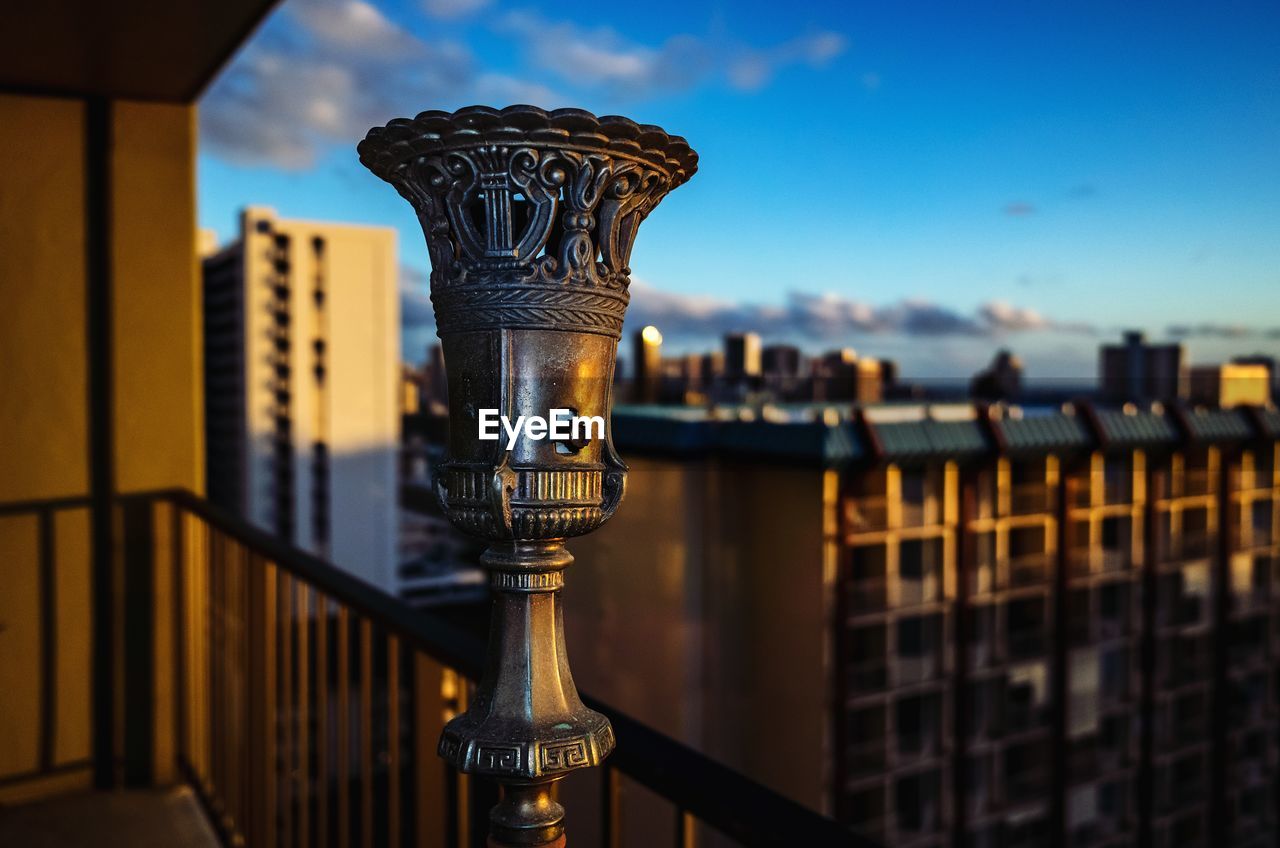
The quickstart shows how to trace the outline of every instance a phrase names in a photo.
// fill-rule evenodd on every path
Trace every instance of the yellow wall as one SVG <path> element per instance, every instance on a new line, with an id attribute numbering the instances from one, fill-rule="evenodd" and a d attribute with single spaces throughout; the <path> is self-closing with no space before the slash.
<path id="1" fill-rule="evenodd" d="M 0 445 L 0 502 L 84 494 L 88 489 L 87 371 L 85 346 L 84 107 L 77 101 L 0 95 Z"/>
<path id="2" fill-rule="evenodd" d="M 86 107 L 83 100 L 0 95 L 0 447 L 0 509 L 18 502 L 89 495 L 89 435 L 86 291 Z M 125 491 L 174 486 L 202 489 L 202 431 L 198 277 L 195 256 L 194 111 L 191 107 L 117 102 L 112 105 L 113 152 L 110 158 L 110 237 L 117 490 Z M 39 742 L 43 719 L 53 721 L 52 767 L 83 761 L 90 755 L 91 653 L 89 510 L 75 507 L 54 511 L 51 535 L 55 700 L 47 710 L 41 703 L 40 537 L 35 513 L 0 517 L 0 781 L 40 769 Z M 0 803 L 85 782 L 83 772 L 3 786 Z M 158 656 L 157 669 L 172 668 Z"/>
<path id="3" fill-rule="evenodd" d="M 190 106 L 117 102 L 114 106 L 112 176 L 112 265 L 114 291 L 116 470 L 118 489 L 128 491 L 177 486 L 203 490 L 203 431 L 199 276 L 196 249 L 194 170 L 195 112 Z"/>

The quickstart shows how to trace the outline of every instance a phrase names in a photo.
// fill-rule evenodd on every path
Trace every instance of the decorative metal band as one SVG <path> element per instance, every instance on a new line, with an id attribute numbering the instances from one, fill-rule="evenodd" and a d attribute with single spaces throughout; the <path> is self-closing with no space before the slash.
<path id="1" fill-rule="evenodd" d="M 512 287 L 446 287 L 433 292 L 432 299 L 437 319 L 437 333 L 441 336 L 478 330 L 524 328 L 587 332 L 619 339 L 629 298 L 627 291 L 543 285 Z"/>
<path id="2" fill-rule="evenodd" d="M 442 472 L 441 480 L 445 493 L 446 503 L 450 505 L 475 504 L 487 504 L 490 496 L 489 487 L 493 474 L 492 468 L 477 469 L 469 468 L 445 467 Z"/>
<path id="3" fill-rule="evenodd" d="M 475 736 L 466 715 L 452 721 L 443 731 L 438 748 L 439 755 L 463 772 L 494 777 L 520 777 L 529 779 L 597 765 L 605 759 L 615 746 L 613 731 L 607 719 L 596 713 L 589 713 L 587 726 L 575 733 L 548 740 L 517 742 L 484 738 L 483 733 Z"/>
<path id="4" fill-rule="evenodd" d="M 603 471 L 567 469 L 563 470 L 523 470 L 518 472 L 516 489 L 512 499 L 513 504 L 528 502 L 583 503 L 598 505 L 602 498 Z"/>
<path id="5" fill-rule="evenodd" d="M 377 175 L 389 181 L 393 180 L 398 167 L 416 157 L 451 149 L 517 140 L 579 149 L 639 160 L 672 174 L 674 187 L 691 177 L 697 169 L 698 158 L 684 139 L 652 125 L 641 125 L 621 116 L 596 116 L 581 109 L 559 109 L 548 112 L 533 106 L 519 105 L 499 110 L 481 106 L 468 107 L 453 113 L 426 111 L 411 119 L 396 119 L 385 126 L 372 129 L 358 147 L 361 161 Z"/>
<path id="6" fill-rule="evenodd" d="M 606 517 L 599 507 L 534 507 L 534 508 L 512 508 L 512 536 L 517 539 L 533 540 L 565 538 L 583 535 L 599 527 Z"/>
<path id="7" fill-rule="evenodd" d="M 609 517 L 617 501 L 606 497 L 606 474 L 600 469 L 518 469 L 505 508 L 495 499 L 494 469 L 490 467 L 454 466 L 443 469 L 440 476 L 442 506 L 454 525 L 466 532 L 488 538 L 510 538 L 531 540 L 563 538 L 582 535 L 598 527 Z M 505 509 L 509 508 L 510 527 L 503 526 Z"/>
<path id="8" fill-rule="evenodd" d="M 604 471 L 588 468 L 584 469 L 517 469 L 515 486 L 511 499 L 513 506 L 526 507 L 557 506 L 599 506 L 603 498 Z M 477 505 L 490 503 L 494 472 L 492 468 L 453 467 L 444 469 L 443 478 L 447 505 Z"/>
<path id="9" fill-rule="evenodd" d="M 520 572 L 496 571 L 491 573 L 490 583 L 493 588 L 499 590 L 525 592 L 543 592 L 560 590 L 564 585 L 564 578 L 563 571 L 535 572 L 530 571 Z"/>

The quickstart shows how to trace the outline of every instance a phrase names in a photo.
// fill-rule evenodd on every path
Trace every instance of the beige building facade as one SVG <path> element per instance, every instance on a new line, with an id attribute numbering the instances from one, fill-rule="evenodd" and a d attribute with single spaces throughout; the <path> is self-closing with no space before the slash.
<path id="1" fill-rule="evenodd" d="M 240 239 L 204 259 L 209 497 L 305 549 L 325 557 L 376 586 L 396 591 L 397 465 L 399 434 L 400 345 L 396 237 L 393 229 L 281 219 L 270 209 L 252 206 L 242 212 Z"/>

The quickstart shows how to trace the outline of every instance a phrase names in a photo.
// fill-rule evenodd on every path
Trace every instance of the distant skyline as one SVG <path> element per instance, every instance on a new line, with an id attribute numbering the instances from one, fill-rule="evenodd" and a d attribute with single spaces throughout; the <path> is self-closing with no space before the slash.
<path id="1" fill-rule="evenodd" d="M 629 324 L 657 323 L 672 350 L 709 348 L 728 329 L 754 329 L 768 341 L 797 341 L 812 352 L 841 345 L 898 360 L 906 378 L 967 377 L 1004 345 L 1023 357 L 1029 380 L 1094 378 L 1097 346 L 1129 326 L 1185 341 L 1194 363 L 1280 349 L 1280 72 L 1280 8 L 1273 4 L 1145 4 L 790 4 L 782 17 L 774 5 L 700 2 L 595 5 L 567 12 L 562 5 L 474 0 L 285 0 L 201 100 L 200 221 L 225 240 L 234 235 L 236 211 L 245 204 L 269 204 L 285 216 L 395 226 L 400 234 L 407 358 L 418 361 L 430 338 L 426 251 L 410 206 L 358 164 L 353 146 L 370 126 L 425 109 L 520 102 L 621 114 L 685 135 L 702 156 L 701 170 L 644 224 L 633 259 L 636 281 Z"/>

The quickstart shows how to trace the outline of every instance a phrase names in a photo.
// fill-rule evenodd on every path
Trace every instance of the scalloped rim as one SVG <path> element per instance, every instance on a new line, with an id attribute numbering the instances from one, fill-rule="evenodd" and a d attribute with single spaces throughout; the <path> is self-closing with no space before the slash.
<path id="1" fill-rule="evenodd" d="M 435 110 L 424 111 L 412 119 L 400 118 L 389 121 L 385 126 L 372 128 L 357 146 L 361 162 L 380 178 L 394 183 L 400 166 L 408 159 L 433 152 L 471 147 L 478 143 L 524 142 L 544 146 L 562 145 L 603 151 L 628 158 L 641 159 L 670 173 L 672 189 L 684 183 L 697 171 L 698 157 L 683 137 L 670 134 L 658 126 L 638 124 L 624 116 L 610 115 L 600 117 L 581 109 L 565 108 L 548 111 L 529 105 L 513 105 L 500 110 L 484 106 L 468 106 L 451 113 Z"/>

